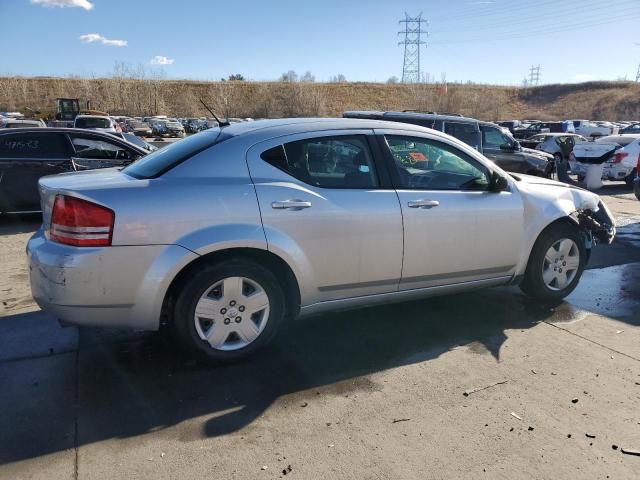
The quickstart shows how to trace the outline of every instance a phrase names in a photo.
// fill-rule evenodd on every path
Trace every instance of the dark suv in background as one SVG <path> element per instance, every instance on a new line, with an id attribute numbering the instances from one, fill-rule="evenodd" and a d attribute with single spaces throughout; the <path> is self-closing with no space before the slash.
<path id="1" fill-rule="evenodd" d="M 544 176 L 550 176 L 553 170 L 553 156 L 540 151 L 522 148 L 514 137 L 510 134 L 509 130 L 492 123 L 480 121 L 458 115 L 415 112 L 350 111 L 342 113 L 344 118 L 357 118 L 382 120 L 415 124 L 421 126 L 444 132 L 466 143 L 483 154 L 502 168 L 511 172 Z"/>

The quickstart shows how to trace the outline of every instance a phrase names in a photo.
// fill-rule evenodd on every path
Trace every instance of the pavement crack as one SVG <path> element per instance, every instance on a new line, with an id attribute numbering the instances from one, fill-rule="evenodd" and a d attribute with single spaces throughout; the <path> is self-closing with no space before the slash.
<path id="1" fill-rule="evenodd" d="M 640 359 L 626 353 L 620 351 L 608 346 L 591 339 L 567 329 L 561 327 L 553 323 L 544 320 L 541 322 L 558 329 L 574 336 L 582 339 L 595 345 L 599 346 L 617 354 L 638 362 L 640 362 Z"/>

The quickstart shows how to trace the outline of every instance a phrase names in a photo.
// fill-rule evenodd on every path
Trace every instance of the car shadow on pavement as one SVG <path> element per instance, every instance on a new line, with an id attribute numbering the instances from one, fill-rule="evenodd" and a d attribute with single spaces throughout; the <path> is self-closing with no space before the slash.
<path id="1" fill-rule="evenodd" d="M 133 341 L 106 343 L 95 337 L 96 331 L 82 331 L 80 345 L 79 436 L 81 443 L 96 442 L 107 438 L 137 435 L 196 417 L 209 416 L 201 429 L 183 440 L 222 435 L 242 429 L 263 413 L 279 397 L 299 393 L 305 397 L 312 388 L 327 394 L 378 388 L 366 375 L 402 365 L 427 361 L 459 346 L 468 345 L 478 352 L 500 359 L 500 349 L 507 338 L 506 330 L 529 328 L 553 315 L 553 309 L 536 306 L 512 289 L 498 289 L 321 316 L 297 321 L 282 331 L 273 344 L 241 364 L 213 367 L 186 360 L 161 335 L 145 335 Z"/>
<path id="2" fill-rule="evenodd" d="M 198 363 L 178 351 L 169 337 L 163 334 L 129 333 L 96 329 L 79 329 L 78 351 L 63 350 L 59 355 L 42 356 L 42 349 L 31 359 L 0 363 L 0 378 L 6 391 L 0 398 L 0 430 L 11 433 L 0 440 L 0 465 L 107 440 L 134 437 L 182 424 L 173 435 L 186 442 L 228 434 L 247 427 L 281 397 L 296 406 L 316 395 L 342 395 L 383 389 L 369 375 L 399 366 L 429 361 L 455 348 L 462 346 L 500 361 L 501 350 L 510 330 L 531 328 L 540 322 L 564 322 L 579 314 L 580 309 L 603 313 L 618 302 L 614 294 L 608 301 L 574 306 L 564 302 L 556 307 L 544 306 L 527 299 L 514 287 L 492 289 L 319 316 L 293 322 L 283 329 L 271 345 L 244 362 L 225 366 L 214 366 Z M 616 289 L 621 278 L 635 282 L 634 291 L 621 292 L 634 298 L 640 288 L 640 263 L 614 267 L 613 277 L 604 280 Z M 595 271 L 586 278 L 586 284 L 602 281 L 602 272 Z M 640 325 L 637 314 L 624 321 Z M 25 322 L 28 314 L 23 314 L 18 321 Z"/>
<path id="3" fill-rule="evenodd" d="M 42 222 L 42 217 L 40 213 L 36 213 L 32 214 L 12 215 L 0 215 L 0 235 L 8 235 L 33 232 L 38 229 Z"/>

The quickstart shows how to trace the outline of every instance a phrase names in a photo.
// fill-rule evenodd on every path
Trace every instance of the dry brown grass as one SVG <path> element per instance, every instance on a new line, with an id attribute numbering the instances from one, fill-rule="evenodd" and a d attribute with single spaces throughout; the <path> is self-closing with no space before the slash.
<path id="1" fill-rule="evenodd" d="M 563 119 L 567 118 L 622 119 L 640 119 L 640 84 L 629 82 L 594 82 L 566 85 L 550 85 L 524 90 L 519 88 L 466 84 L 449 84 L 445 95 L 440 84 L 318 83 L 255 82 L 208 82 L 144 79 L 121 77 L 95 79 L 38 77 L 34 78 L 4 77 L 0 79 L 0 111 L 7 110 L 51 112 L 56 97 L 80 98 L 82 102 L 91 100 L 93 108 L 116 114 L 142 115 L 161 114 L 176 116 L 208 116 L 206 109 L 200 104 L 199 99 L 205 100 L 220 116 L 262 118 L 296 116 L 339 116 L 343 111 L 359 109 L 392 110 L 414 109 L 424 111 L 458 112 L 468 116 L 488 120 L 517 118 Z"/>

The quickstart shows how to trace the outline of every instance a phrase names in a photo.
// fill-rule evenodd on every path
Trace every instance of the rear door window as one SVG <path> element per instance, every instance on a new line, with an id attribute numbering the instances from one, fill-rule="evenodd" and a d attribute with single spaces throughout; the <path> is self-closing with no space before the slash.
<path id="1" fill-rule="evenodd" d="M 308 139 L 288 143 L 270 149 L 262 153 L 261 158 L 265 161 L 303 182 L 317 187 L 328 188 L 370 189 L 378 187 L 378 181 L 367 139 L 365 135 L 351 135 L 345 136 L 327 137 Z"/>
<path id="2" fill-rule="evenodd" d="M 37 159 L 68 158 L 72 152 L 66 137 L 62 134 L 55 132 L 39 133 L 18 133 L 11 135 L 4 135 L 0 136 L 0 158 L 22 158 L 26 159 L 30 158 Z"/>

